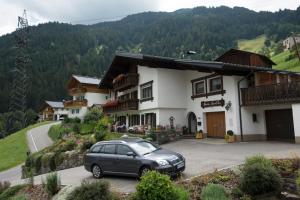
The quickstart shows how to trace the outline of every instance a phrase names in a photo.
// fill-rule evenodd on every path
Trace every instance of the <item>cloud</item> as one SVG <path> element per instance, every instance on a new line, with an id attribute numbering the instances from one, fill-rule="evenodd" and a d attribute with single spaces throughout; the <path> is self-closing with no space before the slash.
<path id="1" fill-rule="evenodd" d="M 0 35 L 13 31 L 17 25 L 17 16 L 22 14 L 24 8 L 27 10 L 29 22 L 32 26 L 42 22 L 52 21 L 56 21 L 77 24 L 91 24 L 103 21 L 107 21 L 119 19 L 129 14 L 147 11 L 173 11 L 182 8 L 189 8 L 199 6 L 217 6 L 224 5 L 232 7 L 235 6 L 243 6 L 257 11 L 262 10 L 276 11 L 280 8 L 284 9 L 285 8 L 295 9 L 299 4 L 299 0 L 267 0 L 263 1 L 259 0 L 186 0 L 108 0 L 25 0 L 1 0 L 0 7 L 1 18 L 0 19 Z"/>

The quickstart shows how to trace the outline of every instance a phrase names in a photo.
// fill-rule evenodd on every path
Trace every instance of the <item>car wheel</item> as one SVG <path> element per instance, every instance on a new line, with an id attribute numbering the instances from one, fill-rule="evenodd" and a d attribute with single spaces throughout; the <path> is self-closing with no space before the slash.
<path id="1" fill-rule="evenodd" d="M 140 169 L 139 178 L 140 178 L 152 169 L 149 168 L 151 167 L 145 166 Z"/>
<path id="2" fill-rule="evenodd" d="M 93 177 L 98 179 L 102 177 L 103 175 L 102 169 L 99 167 L 101 166 L 95 165 L 92 167 L 92 171 Z"/>

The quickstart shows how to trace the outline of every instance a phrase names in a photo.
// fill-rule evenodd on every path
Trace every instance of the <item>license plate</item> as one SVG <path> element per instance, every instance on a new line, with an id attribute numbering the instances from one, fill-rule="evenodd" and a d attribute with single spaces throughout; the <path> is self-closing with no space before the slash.
<path id="1" fill-rule="evenodd" d="M 177 165 L 177 169 L 184 167 L 184 163 L 182 163 L 184 162 L 180 163 Z"/>

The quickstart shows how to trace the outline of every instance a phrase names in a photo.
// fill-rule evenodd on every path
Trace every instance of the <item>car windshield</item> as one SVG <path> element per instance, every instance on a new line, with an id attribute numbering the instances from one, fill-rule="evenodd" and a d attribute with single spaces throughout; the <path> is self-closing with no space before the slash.
<path id="1" fill-rule="evenodd" d="M 152 152 L 160 148 L 158 147 L 153 144 L 149 142 L 144 141 L 140 141 L 142 142 L 133 143 L 130 145 L 135 151 L 141 155 L 144 155 Z"/>

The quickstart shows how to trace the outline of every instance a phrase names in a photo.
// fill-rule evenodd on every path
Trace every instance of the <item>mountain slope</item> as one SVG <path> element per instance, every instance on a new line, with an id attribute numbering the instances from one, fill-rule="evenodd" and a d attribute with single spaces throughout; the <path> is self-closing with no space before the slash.
<path id="1" fill-rule="evenodd" d="M 43 100 L 58 100 L 66 97 L 65 84 L 71 73 L 95 76 L 101 76 L 110 63 L 116 50 L 146 53 L 156 55 L 176 57 L 183 57 L 186 51 L 191 50 L 198 52 L 192 59 L 200 59 L 211 60 L 222 54 L 228 49 L 237 47 L 237 40 L 242 38 L 249 39 L 265 34 L 267 37 L 271 36 L 277 40 L 284 38 L 292 31 L 300 33 L 300 6 L 296 11 L 286 10 L 273 13 L 267 12 L 256 12 L 243 8 L 234 8 L 222 7 L 212 8 L 199 7 L 192 9 L 183 9 L 172 13 L 160 12 L 149 12 L 131 15 L 119 21 L 99 23 L 94 25 L 75 25 L 56 23 L 47 23 L 30 28 L 29 43 L 29 51 L 32 62 L 28 70 L 31 82 L 31 86 L 28 101 L 28 106 L 37 110 Z M 6 112 L 9 99 L 8 95 L 11 88 L 12 75 L 10 72 L 14 65 L 15 52 L 14 45 L 14 33 L 0 37 L 0 112 Z"/>
<path id="2" fill-rule="evenodd" d="M 267 53 L 269 54 L 271 59 L 276 63 L 275 69 L 286 70 L 297 72 L 300 72 L 300 63 L 298 58 L 295 54 L 294 50 L 290 51 L 288 50 L 284 51 L 282 45 L 282 41 L 278 41 L 277 44 L 275 41 L 271 40 L 264 34 L 255 38 L 247 40 L 243 39 L 244 40 L 238 40 L 238 47 L 239 49 L 253 52 L 258 53 Z M 267 40 L 269 41 L 270 45 L 267 47 L 265 44 Z M 280 52 L 276 51 L 276 50 L 279 46 Z M 263 51 L 267 50 L 267 52 Z"/>

